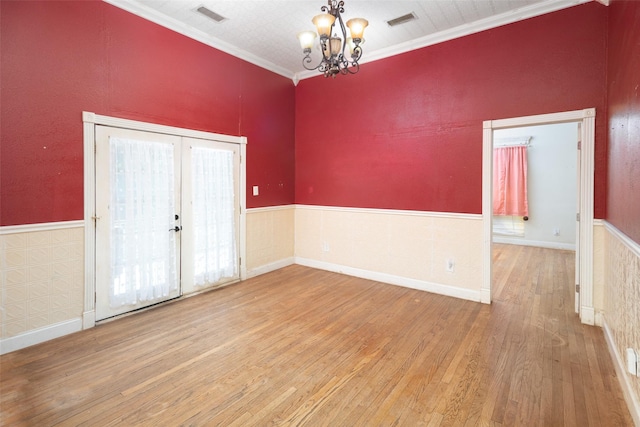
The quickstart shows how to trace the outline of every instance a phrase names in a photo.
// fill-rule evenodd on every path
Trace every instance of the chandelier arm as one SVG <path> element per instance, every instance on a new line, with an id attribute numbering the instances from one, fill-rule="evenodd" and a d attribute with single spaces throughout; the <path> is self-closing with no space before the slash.
<path id="1" fill-rule="evenodd" d="M 310 64 L 312 61 L 312 57 L 311 59 L 310 53 L 307 53 L 305 57 L 303 58 L 302 63 L 303 67 L 308 70 L 312 71 L 314 70 L 318 70 L 323 63 L 322 59 L 319 64 L 317 66 L 313 67 L 308 66 L 307 64 Z"/>
<path id="2" fill-rule="evenodd" d="M 360 59 L 362 55 L 362 47 L 359 45 L 353 49 L 353 52 L 351 56 L 353 62 L 358 62 Z"/>
<path id="3" fill-rule="evenodd" d="M 359 70 L 359 65 L 357 61 L 348 61 L 345 57 L 341 57 L 340 60 L 340 73 L 344 75 L 351 74 L 356 74 Z"/>
<path id="4" fill-rule="evenodd" d="M 343 69 L 347 71 L 346 72 L 342 74 L 345 74 L 349 73 L 350 74 L 354 74 L 358 73 L 360 65 L 356 62 L 355 61 L 351 63 L 350 62 L 350 67 L 347 67 Z"/>

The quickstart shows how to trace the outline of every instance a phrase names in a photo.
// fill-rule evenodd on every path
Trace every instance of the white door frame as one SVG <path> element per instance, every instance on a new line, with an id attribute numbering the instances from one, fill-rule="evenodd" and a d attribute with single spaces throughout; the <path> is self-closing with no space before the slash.
<path id="1" fill-rule="evenodd" d="M 95 277 L 95 223 L 96 219 L 95 202 L 95 125 L 101 125 L 194 138 L 239 144 L 240 148 L 240 181 L 239 186 L 240 208 L 239 241 L 240 271 L 240 279 L 245 280 L 247 275 L 246 266 L 246 172 L 246 150 L 247 138 L 243 136 L 232 136 L 155 124 L 100 115 L 90 112 L 83 112 L 84 178 L 84 278 L 85 288 L 84 295 L 83 330 L 95 326 L 95 294 L 96 290 Z"/>
<path id="2" fill-rule="evenodd" d="M 595 108 L 581 110 L 487 121 L 483 121 L 483 170 L 482 193 L 483 241 L 483 273 L 481 293 L 481 301 L 485 303 L 491 303 L 492 269 L 492 234 L 493 176 L 493 131 L 498 129 L 571 122 L 581 122 L 582 137 L 580 155 L 581 170 L 578 188 L 580 204 L 579 243 L 579 253 L 580 301 L 579 313 L 582 323 L 595 325 L 595 311 L 593 301 L 593 231 L 594 201 L 594 157 L 595 135 Z"/>

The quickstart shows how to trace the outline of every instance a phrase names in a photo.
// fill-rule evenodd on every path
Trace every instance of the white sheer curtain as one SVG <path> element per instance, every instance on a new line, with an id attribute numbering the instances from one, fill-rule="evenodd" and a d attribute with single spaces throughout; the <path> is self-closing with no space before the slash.
<path id="1" fill-rule="evenodd" d="M 111 266 L 112 278 L 110 288 L 110 306 L 115 307 L 163 298 L 178 287 L 178 280 L 176 262 L 176 233 L 168 230 L 175 226 L 174 149 L 171 144 L 124 139 L 110 136 L 111 174 L 111 198 L 110 203 L 111 225 Z"/>
<path id="2" fill-rule="evenodd" d="M 234 163 L 233 152 L 229 151 L 200 147 L 192 147 L 193 218 L 194 238 L 194 273 L 196 286 L 203 286 L 217 282 L 223 278 L 236 276 L 238 271 L 238 263 L 234 214 L 234 183 L 233 179 Z"/>

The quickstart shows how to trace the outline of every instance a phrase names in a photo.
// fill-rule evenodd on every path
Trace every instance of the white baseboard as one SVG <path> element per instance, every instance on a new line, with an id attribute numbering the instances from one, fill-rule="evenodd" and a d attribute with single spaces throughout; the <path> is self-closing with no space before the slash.
<path id="1" fill-rule="evenodd" d="M 7 338 L 0 340 L 0 354 L 4 354 L 24 348 L 47 341 L 82 330 L 83 322 L 83 318 L 76 318 L 37 329 L 12 337 Z"/>
<path id="2" fill-rule="evenodd" d="M 429 292 L 433 293 L 477 302 L 481 302 L 481 292 L 399 276 L 371 271 L 298 257 L 289 257 L 248 271 L 248 278 L 254 277 L 292 265 L 297 264 L 329 271 L 341 273 L 357 277 Z M 0 340 L 0 354 L 4 354 L 89 328 L 95 326 L 95 311 L 88 311 L 83 313 L 82 317 L 51 325 L 16 336 Z"/>
<path id="3" fill-rule="evenodd" d="M 381 282 L 405 287 L 429 292 L 433 293 L 478 302 L 482 301 L 480 291 L 471 290 L 409 278 L 350 267 L 326 262 L 303 258 L 299 257 L 295 257 L 295 263 L 301 265 L 324 270 Z"/>
<path id="4" fill-rule="evenodd" d="M 640 403 L 632 388 L 628 378 L 629 375 L 625 369 L 626 364 L 621 357 L 615 344 L 614 339 L 605 319 L 603 322 L 603 329 L 606 342 L 613 361 L 617 376 L 628 408 L 636 426 L 640 426 Z"/>
<path id="5" fill-rule="evenodd" d="M 278 261 L 255 268 L 247 271 L 247 278 L 251 278 L 283 268 L 294 264 L 294 257 L 289 257 Z"/>
<path id="6" fill-rule="evenodd" d="M 540 247 L 554 249 L 570 250 L 574 251 L 576 250 L 575 243 L 550 242 L 546 241 L 538 241 L 521 239 L 517 238 L 500 237 L 493 235 L 493 243 L 511 244 L 515 245 L 528 246 Z"/>

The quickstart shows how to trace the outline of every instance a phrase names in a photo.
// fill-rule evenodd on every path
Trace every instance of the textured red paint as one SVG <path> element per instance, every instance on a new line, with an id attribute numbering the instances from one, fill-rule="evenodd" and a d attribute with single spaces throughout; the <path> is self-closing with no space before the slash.
<path id="1" fill-rule="evenodd" d="M 632 1 L 613 1 L 609 8 L 610 23 L 609 30 L 608 82 L 609 122 L 609 151 L 607 220 L 636 242 L 640 244 L 640 2 Z"/>
<path id="2" fill-rule="evenodd" d="M 92 111 L 100 114 L 226 134 L 247 136 L 247 186 L 260 185 L 260 197 L 247 196 L 247 207 L 289 204 L 294 202 L 294 87 L 290 80 L 216 50 L 102 2 L 6 2 L 0 2 L 1 121 L 0 150 L 0 226 L 82 219 L 83 215 L 83 150 L 81 111 Z"/>
<path id="3" fill-rule="evenodd" d="M 301 81 L 296 88 L 296 203 L 304 204 L 470 213 L 480 213 L 482 196 L 482 122 L 486 120 L 582 109 L 593 107 L 597 108 L 595 215 L 602 219 L 605 211 L 606 159 L 606 56 L 607 10 L 601 4 L 590 3 L 363 65 L 357 76 L 340 76 L 334 80 L 318 77 Z"/>

